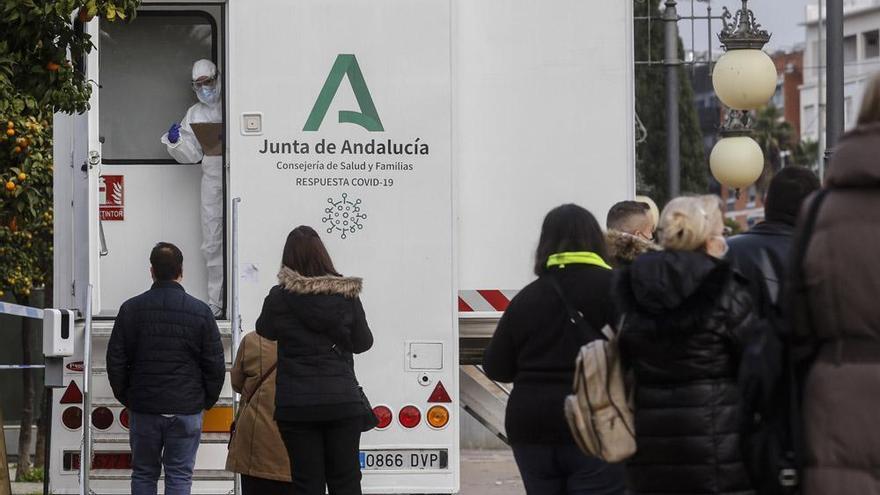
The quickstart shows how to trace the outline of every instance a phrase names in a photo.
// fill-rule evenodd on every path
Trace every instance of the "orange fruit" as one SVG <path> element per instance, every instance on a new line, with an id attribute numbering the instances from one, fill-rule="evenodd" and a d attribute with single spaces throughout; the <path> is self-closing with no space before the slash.
<path id="1" fill-rule="evenodd" d="M 16 146 L 13 150 L 13 152 L 17 154 L 20 153 L 21 153 L 22 149 L 20 146 Z"/>
<path id="2" fill-rule="evenodd" d="M 15 134 L 15 130 L 12 128 L 8 128 L 6 132 L 6 135 L 10 137 L 14 136 Z"/>
<path id="3" fill-rule="evenodd" d="M 24 172 L 18 174 L 18 178 L 21 182 L 22 181 L 26 180 L 27 176 Z"/>
<path id="4" fill-rule="evenodd" d="M 46 67 L 49 71 L 54 72 L 58 71 L 60 67 L 60 65 L 52 61 L 51 61 L 47 63 Z"/>
<path id="5" fill-rule="evenodd" d="M 7 128 L 14 128 L 14 123 L 12 121 L 8 121 L 7 124 Z"/>
<path id="6" fill-rule="evenodd" d="M 11 181 L 7 181 L 5 185 L 6 190 L 9 191 L 13 191 L 17 188 L 16 187 L 15 183 Z"/>

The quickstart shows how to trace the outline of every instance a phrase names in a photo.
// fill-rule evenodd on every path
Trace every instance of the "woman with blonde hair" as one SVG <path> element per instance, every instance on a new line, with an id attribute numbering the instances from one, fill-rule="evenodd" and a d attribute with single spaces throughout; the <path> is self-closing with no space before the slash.
<path id="1" fill-rule="evenodd" d="M 659 240 L 664 251 L 644 254 L 621 273 L 615 288 L 623 319 L 620 340 L 623 359 L 635 378 L 635 421 L 638 451 L 627 465 L 627 486 L 632 494 L 661 493 L 754 494 L 740 451 L 740 395 L 737 385 L 737 370 L 746 333 L 752 324 L 751 303 L 746 281 L 723 260 L 727 251 L 720 200 L 716 196 L 676 197 L 662 211 L 659 226 Z"/>

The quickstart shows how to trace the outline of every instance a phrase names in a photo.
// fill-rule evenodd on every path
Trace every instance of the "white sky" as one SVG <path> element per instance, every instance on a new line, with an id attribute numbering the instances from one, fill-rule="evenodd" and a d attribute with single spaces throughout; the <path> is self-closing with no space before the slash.
<path id="1" fill-rule="evenodd" d="M 789 48 L 804 41 L 804 28 L 798 24 L 803 23 L 805 16 L 805 5 L 810 4 L 815 5 L 817 0 L 749 0 L 749 7 L 754 12 L 758 22 L 773 35 L 770 42 L 766 49 L 770 51 Z M 697 21 L 694 26 L 696 43 L 694 48 L 698 52 L 706 50 L 707 40 L 707 26 L 705 21 Z M 734 14 L 741 5 L 741 0 L 710 0 L 714 15 L 719 15 L 724 5 Z M 680 21 L 679 26 L 680 33 L 684 42 L 686 51 L 690 49 L 691 30 L 689 21 Z M 690 15 L 691 7 L 691 0 L 678 0 L 679 15 Z M 706 3 L 694 1 L 694 15 L 705 15 L 706 9 Z M 712 28 L 713 47 L 719 48 L 716 35 L 720 28 L 720 21 L 713 21 Z"/>

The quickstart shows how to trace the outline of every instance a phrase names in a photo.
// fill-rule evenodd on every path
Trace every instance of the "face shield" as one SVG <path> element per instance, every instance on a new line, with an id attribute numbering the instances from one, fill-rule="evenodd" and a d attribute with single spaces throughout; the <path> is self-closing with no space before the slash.
<path id="1" fill-rule="evenodd" d="M 209 104 L 216 104 L 220 99 L 220 84 L 216 75 L 212 77 L 201 78 L 198 80 L 192 82 L 192 87 L 198 98 L 202 103 Z"/>

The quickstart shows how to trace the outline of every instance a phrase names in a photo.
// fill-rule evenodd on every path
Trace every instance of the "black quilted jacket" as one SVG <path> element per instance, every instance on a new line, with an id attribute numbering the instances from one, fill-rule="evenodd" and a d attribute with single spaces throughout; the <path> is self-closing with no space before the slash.
<path id="1" fill-rule="evenodd" d="M 621 274 L 616 282 L 616 292 L 626 317 L 621 338 L 621 347 L 625 363 L 635 377 L 635 420 L 638 452 L 629 462 L 627 468 L 627 487 L 635 494 L 753 494 L 742 459 L 740 441 L 740 394 L 736 383 L 737 369 L 746 334 L 753 323 L 751 299 L 744 279 L 733 271 L 729 264 L 701 253 L 683 252 L 646 253 Z"/>
<path id="2" fill-rule="evenodd" d="M 275 420 L 286 422 L 334 420 L 354 417 L 363 414 L 364 410 L 353 367 L 353 355 L 367 351 L 374 343 L 359 296 L 362 279 L 336 276 L 304 277 L 284 266 L 279 274 L 279 283 L 270 290 L 256 324 L 256 332 L 265 338 L 278 342 L 278 366 L 275 403 Z"/>
<path id="3" fill-rule="evenodd" d="M 151 414 L 195 414 L 213 406 L 219 398 L 225 377 L 225 358 L 218 328 L 211 311 L 206 304 L 187 294 L 178 283 L 171 281 L 155 282 L 150 290 L 127 301 L 120 307 L 108 345 L 106 361 L 108 377 L 115 396 L 124 405 L 135 412 Z"/>

